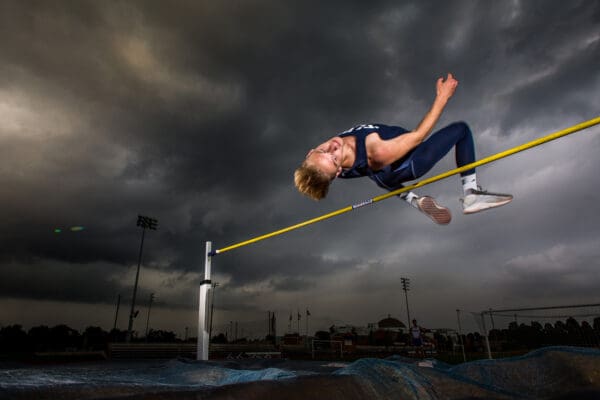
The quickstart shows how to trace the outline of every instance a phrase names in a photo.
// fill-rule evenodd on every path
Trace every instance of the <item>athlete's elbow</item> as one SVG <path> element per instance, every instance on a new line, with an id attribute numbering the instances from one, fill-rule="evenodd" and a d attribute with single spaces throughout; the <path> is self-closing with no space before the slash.
<path id="1" fill-rule="evenodd" d="M 409 149 L 409 151 L 413 149 L 422 143 L 425 139 L 427 135 L 427 132 L 419 130 L 418 130 L 411 132 L 411 133 L 407 138 L 406 145 Z"/>

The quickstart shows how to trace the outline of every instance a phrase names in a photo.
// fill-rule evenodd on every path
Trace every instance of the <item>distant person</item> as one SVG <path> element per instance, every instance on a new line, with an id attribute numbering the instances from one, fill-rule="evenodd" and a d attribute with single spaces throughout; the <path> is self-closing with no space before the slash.
<path id="1" fill-rule="evenodd" d="M 331 183 L 337 177 L 347 179 L 367 176 L 379 186 L 389 191 L 393 191 L 403 187 L 404 182 L 416 180 L 425 174 L 454 147 L 456 163 L 458 168 L 476 161 L 472 134 L 467 124 L 463 122 L 454 123 L 434 133 L 426 140 L 442 113 L 448 101 L 453 95 L 459 82 L 449 73 L 446 78 L 439 78 L 436 84 L 437 94 L 432 106 L 415 130 L 409 131 L 401 127 L 378 124 L 369 124 L 359 125 L 337 135 L 309 151 L 303 163 L 295 172 L 294 178 L 295 184 L 300 192 L 316 200 L 326 197 Z M 481 190 L 477 183 L 475 168 L 461 173 L 461 179 L 464 196 L 461 200 L 464 214 L 470 214 L 506 204 L 512 200 L 513 195 L 492 193 Z M 400 194 L 401 198 L 439 224 L 448 224 L 451 220 L 450 210 L 436 203 L 435 199 L 429 196 L 419 196 L 412 192 Z"/>
<path id="2" fill-rule="evenodd" d="M 423 340 L 422 335 L 425 330 L 418 325 L 416 319 L 412 319 L 412 325 L 410 328 L 410 332 L 411 336 L 412 344 L 415 349 L 415 355 L 420 358 L 425 358 L 425 353 L 423 349 Z"/>

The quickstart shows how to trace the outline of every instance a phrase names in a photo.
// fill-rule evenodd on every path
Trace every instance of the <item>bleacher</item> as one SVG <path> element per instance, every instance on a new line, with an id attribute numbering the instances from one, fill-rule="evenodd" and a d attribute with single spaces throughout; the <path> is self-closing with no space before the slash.
<path id="1" fill-rule="evenodd" d="M 163 359 L 186 358 L 195 359 L 197 346 L 193 343 L 109 343 L 108 348 L 108 357 L 112 359 Z"/>
<path id="2" fill-rule="evenodd" d="M 110 343 L 108 347 L 108 357 L 112 359 L 164 359 L 185 358 L 196 359 L 197 353 L 197 345 L 194 343 Z M 273 345 L 263 344 L 210 344 L 210 358 L 276 358 L 281 357 L 281 353 Z"/>

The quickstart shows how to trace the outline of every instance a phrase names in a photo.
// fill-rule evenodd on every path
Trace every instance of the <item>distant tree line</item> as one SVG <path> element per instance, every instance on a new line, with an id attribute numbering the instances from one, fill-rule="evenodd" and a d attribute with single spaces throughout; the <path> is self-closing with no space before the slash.
<path id="1" fill-rule="evenodd" d="M 564 321 L 557 321 L 553 324 L 548 322 L 543 325 L 539 322 L 533 321 L 529 324 L 513 322 L 505 329 L 492 329 L 489 333 L 489 340 L 492 351 L 507 351 L 532 349 L 549 346 L 563 345 L 587 347 L 600 347 L 600 317 L 595 318 L 592 325 L 586 321 L 580 323 L 571 317 Z M 463 342 L 466 351 L 476 352 L 485 351 L 485 338 L 478 333 L 470 333 L 463 336 Z M 435 333 L 434 337 L 438 350 L 445 351 L 451 351 L 457 338 Z"/>
<path id="2" fill-rule="evenodd" d="M 65 325 L 58 325 L 53 327 L 43 326 L 37 326 L 25 331 L 21 325 L 11 325 L 0 328 L 0 354 L 13 353 L 27 353 L 61 351 L 97 351 L 106 350 L 108 343 L 113 342 L 122 342 L 126 340 L 127 332 L 115 329 L 108 332 L 99 327 L 88 326 L 82 333 Z M 159 330 L 149 330 L 148 337 L 132 338 L 132 342 L 140 342 L 147 341 L 155 343 L 159 342 L 170 343 L 179 341 L 174 332 Z"/>
<path id="3" fill-rule="evenodd" d="M 99 327 L 91 326 L 80 332 L 65 325 L 33 327 L 26 332 L 21 325 L 10 325 L 0 328 L 0 354 L 63 351 L 101 351 L 107 349 L 108 343 L 126 341 L 127 332 L 115 329 L 108 332 Z M 529 324 L 511 322 L 506 329 L 492 329 L 489 333 L 489 339 L 492 351 L 505 351 L 533 349 L 546 346 L 561 345 L 592 347 L 600 347 L 600 317 L 594 319 L 592 326 L 586 321 L 579 323 L 573 318 L 569 318 L 565 321 L 557 321 L 553 324 L 549 323 L 542 324 L 534 321 Z M 150 330 L 147 337 L 133 337 L 131 342 L 173 343 L 182 342 L 172 331 Z M 462 335 L 462 342 L 467 352 L 485 352 L 485 339 L 479 332 Z M 436 332 L 432 336 L 438 351 L 453 351 L 459 339 L 455 336 L 441 334 Z M 394 337 L 385 337 L 380 340 L 371 336 L 365 338 L 366 344 L 379 345 L 388 345 L 397 341 L 410 343 L 409 337 L 405 334 L 393 333 Z M 223 333 L 212 337 L 211 343 L 231 343 Z M 315 339 L 330 340 L 330 332 L 320 331 L 315 334 Z M 247 342 L 246 338 L 238 339 L 235 343 Z M 196 342 L 196 338 L 189 338 L 188 342 Z M 266 337 L 267 341 L 275 339 L 272 337 Z"/>

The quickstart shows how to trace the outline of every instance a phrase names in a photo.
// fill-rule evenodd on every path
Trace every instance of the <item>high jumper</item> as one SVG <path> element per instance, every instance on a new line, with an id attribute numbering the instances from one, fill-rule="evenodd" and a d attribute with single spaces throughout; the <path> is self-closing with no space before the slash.
<path id="1" fill-rule="evenodd" d="M 212 250 L 212 242 L 206 241 L 204 280 L 200 282 L 198 321 L 198 331 L 197 360 L 208 360 L 209 336 L 207 319 L 209 315 L 209 293 L 212 289 L 211 272 L 211 261 L 214 256 L 279 235 L 349 212 L 367 205 L 374 204 L 394 196 L 400 196 L 409 191 L 441 180 L 456 174 L 463 174 L 463 183 L 465 177 L 471 175 L 476 167 L 494 162 L 512 155 L 588 128 L 600 124 L 600 116 L 594 118 L 509 149 L 434 176 L 412 184 L 396 189 L 357 204 L 352 205 L 278 230 L 236 243 L 216 250 Z M 465 205 L 470 194 L 475 194 L 475 200 L 481 200 L 485 202 L 486 198 L 477 197 L 491 194 L 477 193 L 478 189 L 466 189 L 467 194 L 463 200 L 464 210 L 468 211 L 469 204 Z M 426 214 L 432 214 L 435 222 L 437 211 L 428 213 L 428 207 L 419 204 L 419 200 L 426 196 L 421 197 L 415 196 L 418 208 L 423 209 Z M 331 160 L 339 163 L 343 171 L 343 163 L 336 161 L 340 153 L 329 152 Z M 438 97 L 440 92 L 440 85 L 443 93 L 444 82 L 438 79 Z M 446 99 L 450 98 L 456 87 L 457 81 Z M 429 112 L 417 130 L 429 119 Z M 432 108 L 434 112 L 439 105 L 435 106 L 438 100 L 437 98 Z M 336 168 L 335 174 L 330 181 L 339 175 Z M 449 75 L 445 83 L 454 79 Z M 406 159 L 410 159 L 410 154 L 406 154 Z M 431 140 L 433 137 L 420 145 L 423 145 Z M 446 105 L 443 101 L 441 109 Z M 431 126 L 435 125 L 436 117 Z M 440 109 L 437 117 L 442 113 Z M 325 150 L 322 154 L 329 154 Z M 306 158 L 310 158 L 310 153 Z M 332 160 L 334 155 L 336 159 Z M 458 147 L 458 143 L 454 144 Z"/>
<path id="2" fill-rule="evenodd" d="M 359 125 L 337 135 L 310 150 L 301 166 L 295 171 L 294 178 L 295 184 L 300 192 L 316 200 L 322 200 L 327 194 L 331 183 L 337 178 L 348 179 L 367 176 L 379 186 L 389 191 L 394 191 L 403 187 L 403 183 L 417 179 L 424 175 L 454 147 L 457 168 L 476 162 L 473 137 L 468 125 L 463 122 L 456 122 L 434 133 L 427 139 L 457 87 L 459 82 L 449 73 L 445 79 L 441 77 L 436 81 L 436 97 L 430 109 L 415 130 L 410 131 L 398 126 L 392 126 L 376 123 Z M 475 168 L 460 172 L 464 196 L 461 200 L 464 214 L 470 214 L 507 204 L 512 200 L 513 196 L 509 194 L 492 193 L 481 190 L 477 183 Z M 400 194 L 401 198 L 439 224 L 447 224 L 452 220 L 449 209 L 438 204 L 432 196 L 419 196 L 411 191 Z"/>

